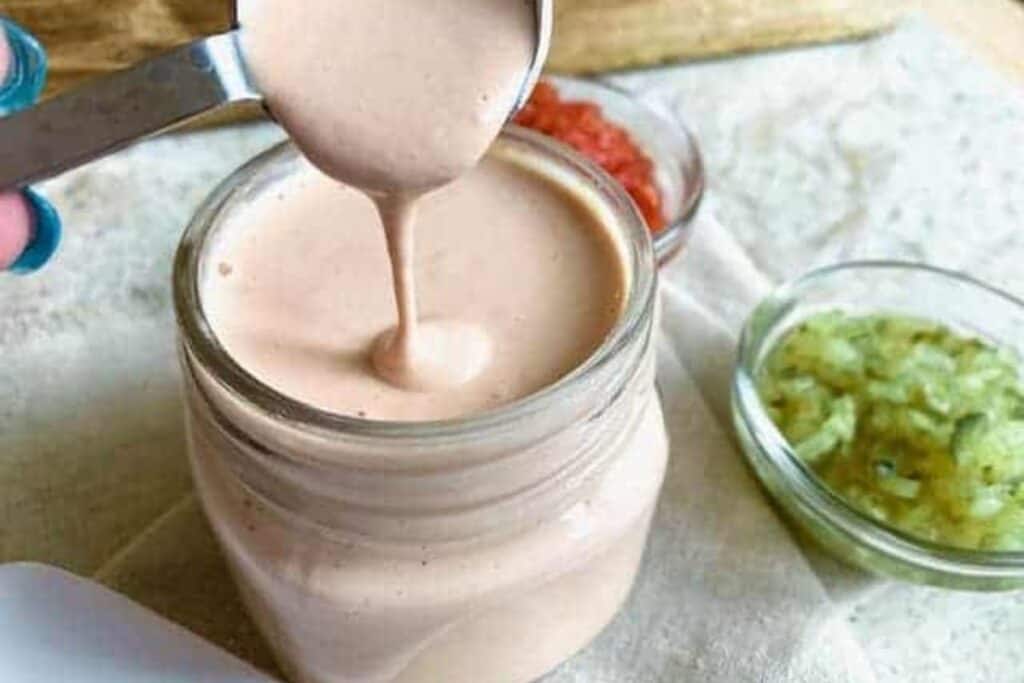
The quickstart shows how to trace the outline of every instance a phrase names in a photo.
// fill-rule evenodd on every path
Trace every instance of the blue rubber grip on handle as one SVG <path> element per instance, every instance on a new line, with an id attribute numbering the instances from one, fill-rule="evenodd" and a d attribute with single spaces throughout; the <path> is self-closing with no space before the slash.
<path id="1" fill-rule="evenodd" d="M 4 33 L 12 51 L 12 64 L 7 74 L 0 76 L 0 117 L 31 107 L 37 101 L 45 86 L 47 75 L 47 57 L 43 48 L 33 36 L 13 21 L 0 17 L 0 30 Z"/>

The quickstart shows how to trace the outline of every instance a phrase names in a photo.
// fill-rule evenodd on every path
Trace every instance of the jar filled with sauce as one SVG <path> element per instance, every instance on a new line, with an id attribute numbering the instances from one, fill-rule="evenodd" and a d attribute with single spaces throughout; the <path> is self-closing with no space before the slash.
<path id="1" fill-rule="evenodd" d="M 253 160 L 218 189 L 194 218 L 178 253 L 174 281 L 192 466 L 200 497 L 247 606 L 286 673 L 297 683 L 373 681 L 471 683 L 532 681 L 585 647 L 620 610 L 634 583 L 666 466 L 667 438 L 655 386 L 656 267 L 648 229 L 622 188 L 594 165 L 539 135 L 513 127 L 504 132 L 485 163 L 504 164 L 548 187 L 577 214 L 594 221 L 621 271 L 621 297 L 594 348 L 580 342 L 578 362 L 527 395 L 482 395 L 471 405 L 460 405 L 474 390 L 453 391 L 450 396 L 411 398 L 412 413 L 379 411 L 390 405 L 372 386 L 334 402 L 330 391 L 304 393 L 308 380 L 331 372 L 331 363 L 366 363 L 364 357 L 333 357 L 322 349 L 302 348 L 303 357 L 281 365 L 290 376 L 277 376 L 274 363 L 299 334 L 285 320 L 254 342 L 235 333 L 256 327 L 250 318 L 233 327 L 237 300 L 259 290 L 266 273 L 235 252 L 261 203 L 285 202 L 315 173 L 288 144 Z M 430 240 L 441 240 L 427 221 L 422 231 L 421 269 L 444 279 L 456 251 L 484 271 L 503 263 L 502 228 L 494 227 L 493 248 L 432 249 Z M 293 312 L 324 295 L 284 283 L 262 302 Z M 578 333 L 568 314 L 564 330 L 544 330 L 550 343 L 534 341 L 530 351 L 544 355 Z M 299 231 L 294 246 L 311 269 L 319 267 L 315 250 Z M 540 198 L 510 195 L 507 200 L 529 217 Z M 565 259 L 565 253 L 540 251 L 529 258 Z M 529 310 L 508 328 L 530 327 Z M 437 198 L 438 207 L 458 202 L 457 194 Z M 482 224 L 480 244 L 487 245 L 489 225 Z M 430 298 L 430 277 L 424 277 L 423 297 Z M 336 270 L 357 269 L 355 257 Z M 220 288 L 236 287 L 227 299 Z"/>

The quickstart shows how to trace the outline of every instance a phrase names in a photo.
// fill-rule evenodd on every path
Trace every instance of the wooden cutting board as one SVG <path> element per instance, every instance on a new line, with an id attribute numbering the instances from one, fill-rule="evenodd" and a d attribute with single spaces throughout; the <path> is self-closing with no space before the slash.
<path id="1" fill-rule="evenodd" d="M 549 67 L 556 71 L 582 73 L 649 65 L 673 60 L 701 58 L 807 43 L 823 42 L 864 36 L 890 26 L 908 7 L 907 2 L 888 0 L 556 0 L 556 35 Z"/>
<path id="2" fill-rule="evenodd" d="M 1016 0 L 919 0 L 921 10 L 939 26 L 962 41 L 969 51 L 978 55 L 1019 83 L 1024 83 L 1024 1 Z"/>
<path id="3" fill-rule="evenodd" d="M 888 26 L 896 12 L 890 8 L 903 3 L 884 0 L 556 0 L 557 25 L 551 65 L 554 70 L 584 72 L 651 64 L 676 59 L 700 57 L 857 36 Z M 202 35 L 226 29 L 230 14 L 225 0 L 0 0 L 0 11 L 31 28 L 49 49 L 52 59 L 51 91 L 59 90 L 91 76 L 124 67 L 147 56 Z"/>
<path id="4" fill-rule="evenodd" d="M 1015 0 L 556 0 L 557 24 L 550 68 L 566 72 L 583 73 L 730 54 L 798 44 L 853 38 L 882 30 L 910 9 L 923 9 L 949 30 L 962 36 L 972 48 L 1024 79 L 1024 7 Z M 201 35 L 218 32 L 228 27 L 229 11 L 225 0 L 0 0 L 0 12 L 30 27 L 51 51 L 51 94 L 90 77 L 117 69 Z"/>

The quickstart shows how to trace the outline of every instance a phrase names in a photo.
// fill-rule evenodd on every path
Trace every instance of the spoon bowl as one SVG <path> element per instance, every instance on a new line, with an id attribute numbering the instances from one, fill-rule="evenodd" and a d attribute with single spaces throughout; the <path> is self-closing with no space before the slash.
<path id="1" fill-rule="evenodd" d="M 249 78 L 238 30 L 238 6 L 236 1 L 231 7 L 234 30 L 204 38 L 119 72 L 104 77 L 0 121 L 0 191 L 20 189 L 111 154 L 135 142 L 176 127 L 220 108 L 244 102 L 263 103 L 263 96 Z M 509 118 L 525 105 L 541 73 L 549 51 L 553 24 L 553 0 L 524 0 L 535 4 L 538 37 L 535 53 Z"/>

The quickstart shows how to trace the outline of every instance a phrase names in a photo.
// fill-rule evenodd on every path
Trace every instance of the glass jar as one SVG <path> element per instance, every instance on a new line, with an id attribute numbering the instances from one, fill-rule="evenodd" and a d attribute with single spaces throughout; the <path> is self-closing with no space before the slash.
<path id="1" fill-rule="evenodd" d="M 208 247 L 236 209 L 305 166 L 295 149 L 285 144 L 258 157 L 225 182 L 201 208 L 185 236 L 176 261 L 174 280 L 192 466 L 198 493 L 249 609 L 285 671 L 298 683 L 373 681 L 471 683 L 530 681 L 550 670 L 588 643 L 615 616 L 634 582 L 666 464 L 667 440 L 654 382 L 655 260 L 645 225 L 622 190 L 602 172 L 561 145 L 513 127 L 496 143 L 507 151 L 543 161 L 538 168 L 591 205 L 606 220 L 627 265 L 629 288 L 624 314 L 603 345 L 574 372 L 538 394 L 482 415 L 444 422 L 404 423 L 360 420 L 320 411 L 279 393 L 247 373 L 224 351 L 204 314 L 201 282 L 216 264 L 207 262 Z"/>

